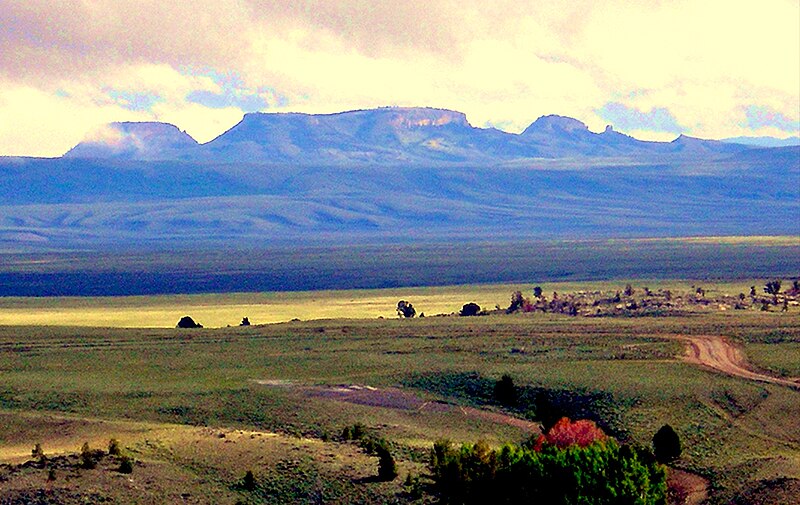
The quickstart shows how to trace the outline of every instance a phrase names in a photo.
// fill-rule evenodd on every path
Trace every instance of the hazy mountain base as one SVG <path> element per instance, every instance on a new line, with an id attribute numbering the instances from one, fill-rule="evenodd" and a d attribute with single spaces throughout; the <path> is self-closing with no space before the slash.
<path id="1" fill-rule="evenodd" d="M 744 151 L 727 160 L 688 163 L 638 164 L 626 159 L 616 165 L 600 159 L 546 161 L 523 166 L 331 167 L 163 162 L 57 159 L 0 159 L 0 249 L 145 245 L 155 243 L 176 246 L 218 245 L 376 242 L 442 239 L 448 240 L 727 235 L 800 235 L 800 148 Z"/>

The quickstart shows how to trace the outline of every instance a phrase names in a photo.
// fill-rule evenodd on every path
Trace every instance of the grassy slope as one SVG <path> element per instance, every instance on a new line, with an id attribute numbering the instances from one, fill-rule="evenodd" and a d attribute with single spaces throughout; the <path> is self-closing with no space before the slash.
<path id="1" fill-rule="evenodd" d="M 661 334 L 722 334 L 739 341 L 762 341 L 780 331 L 782 347 L 800 342 L 800 322 L 795 314 L 736 312 L 665 318 L 568 318 L 553 316 L 494 316 L 478 318 L 427 318 L 420 320 L 334 320 L 288 323 L 257 327 L 192 330 L 40 327 L 0 327 L 0 368 L 3 372 L 0 407 L 15 416 L 25 412 L 66 412 L 78 417 L 229 427 L 316 437 L 337 434 L 345 425 L 361 421 L 398 444 L 401 453 L 414 459 L 415 449 L 444 434 L 461 441 L 485 438 L 494 443 L 523 438 L 523 430 L 453 415 L 371 407 L 306 396 L 297 388 L 258 385 L 252 379 L 294 381 L 299 384 L 365 384 L 377 387 L 398 386 L 422 375 L 474 372 L 493 381 L 508 372 L 518 385 L 610 394 L 613 401 L 603 415 L 631 440 L 645 444 L 662 423 L 674 425 L 684 442 L 685 452 L 681 465 L 712 477 L 718 500 L 728 499 L 751 481 L 781 476 L 800 477 L 800 404 L 797 391 L 718 375 L 669 357 L 682 354 L 680 344 L 656 338 Z M 36 430 L 24 441 L 15 434 L 14 423 L 3 423 L 0 444 L 20 447 L 38 440 Z M 435 293 L 459 305 L 467 293 L 455 288 L 430 289 L 411 299 L 424 311 L 424 293 Z M 764 346 L 757 363 L 779 363 L 779 354 Z M 218 462 L 194 468 L 200 475 L 209 475 L 225 464 Z M 309 294 L 295 294 L 298 308 L 307 306 Z M 337 444 L 323 444 L 324 451 L 339 452 Z M 467 404 L 453 389 L 450 400 Z M 316 294 L 322 303 L 330 302 L 329 294 Z M 385 300 L 392 303 L 400 293 L 392 292 Z M 234 474 L 226 473 L 218 480 L 229 482 Z M 523 347 L 526 353 L 510 353 L 511 349 Z"/>

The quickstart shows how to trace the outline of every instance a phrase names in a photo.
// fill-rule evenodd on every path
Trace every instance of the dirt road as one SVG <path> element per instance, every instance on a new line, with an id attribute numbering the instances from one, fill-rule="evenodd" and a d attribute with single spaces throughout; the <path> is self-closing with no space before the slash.
<path id="1" fill-rule="evenodd" d="M 719 336 L 698 336 L 676 335 L 672 337 L 686 342 L 687 346 L 684 359 L 689 362 L 703 366 L 731 375 L 747 379 L 775 384 L 800 389 L 800 378 L 780 378 L 757 372 L 750 368 L 742 351 L 731 343 L 726 338 Z"/>

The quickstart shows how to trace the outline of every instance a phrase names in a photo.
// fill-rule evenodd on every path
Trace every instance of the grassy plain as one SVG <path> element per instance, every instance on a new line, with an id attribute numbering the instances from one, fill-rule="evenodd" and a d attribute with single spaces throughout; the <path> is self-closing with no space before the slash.
<path id="1" fill-rule="evenodd" d="M 571 317 L 549 314 L 494 315 L 474 318 L 447 317 L 401 320 L 392 317 L 396 300 L 404 298 L 429 315 L 454 312 L 469 300 L 489 307 L 506 306 L 512 289 L 530 290 L 532 285 L 492 285 L 392 290 L 258 295 L 247 294 L 85 299 L 2 299 L 0 335 L 0 460 L 20 461 L 37 441 L 50 453 L 77 449 L 84 440 L 99 445 L 107 438 L 118 437 L 145 466 L 134 471 L 133 479 L 157 468 L 170 479 L 170 492 L 187 492 L 200 504 L 211 495 L 227 503 L 313 503 L 321 496 L 338 503 L 414 502 L 400 484 L 406 473 L 424 473 L 424 452 L 436 438 L 446 436 L 457 441 L 487 440 L 492 444 L 522 440 L 536 431 L 512 420 L 539 420 L 543 407 L 535 402 L 508 409 L 494 403 L 490 387 L 503 374 L 511 375 L 523 396 L 550 395 L 565 414 L 591 416 L 623 440 L 648 445 L 657 428 L 668 422 L 680 435 L 685 451 L 677 465 L 709 478 L 713 503 L 725 503 L 738 496 L 751 496 L 760 486 L 797 485 L 800 474 L 800 391 L 791 388 L 731 377 L 681 361 L 684 344 L 670 338 L 675 335 L 722 335 L 741 345 L 759 367 L 795 374 L 800 332 L 798 312 L 721 311 L 713 306 L 671 317 Z M 370 432 L 390 440 L 401 467 L 401 479 L 392 483 L 372 482 L 378 460 L 337 438 L 343 427 L 362 422 Z M 635 281 L 634 286 L 683 292 L 701 284 L 707 294 L 747 292 L 754 282 Z M 542 284 L 544 292 L 621 289 L 626 281 Z M 173 326 L 184 313 L 213 328 L 185 330 L 125 326 Z M 376 388 L 368 402 L 337 393 L 343 385 Z M 254 471 L 259 487 L 253 493 L 236 486 L 247 468 Z M 245 315 L 258 324 L 278 319 L 282 323 L 231 328 Z"/>
<path id="2" fill-rule="evenodd" d="M 14 325 L 83 326 L 128 328 L 173 327 L 182 316 L 189 315 L 206 327 L 236 326 L 246 315 L 254 325 L 285 322 L 292 320 L 394 318 L 397 301 L 403 299 L 412 301 L 418 313 L 429 315 L 456 313 L 466 302 L 474 302 L 485 308 L 508 307 L 512 291 L 532 292 L 534 285 L 529 283 L 510 283 L 433 287 L 420 287 L 368 290 L 342 290 L 264 293 L 245 293 L 112 297 L 0 297 L 0 325 Z M 749 293 L 750 286 L 757 284 L 759 289 L 763 281 L 706 281 L 640 280 L 629 281 L 635 288 L 668 289 L 676 293 L 693 291 L 693 286 L 703 287 L 709 297 L 727 294 Z M 547 282 L 539 284 L 548 296 L 553 292 L 596 291 L 622 290 L 628 280 L 585 282 Z"/>

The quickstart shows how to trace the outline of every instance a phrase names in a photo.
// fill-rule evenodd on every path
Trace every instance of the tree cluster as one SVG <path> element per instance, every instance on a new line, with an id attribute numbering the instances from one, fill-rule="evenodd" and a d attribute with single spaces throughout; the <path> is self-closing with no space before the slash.
<path id="1" fill-rule="evenodd" d="M 404 318 L 413 318 L 416 314 L 416 310 L 410 302 L 404 300 L 400 300 L 397 305 L 396 311 L 399 317 Z"/>
<path id="2" fill-rule="evenodd" d="M 574 429 L 567 420 L 560 427 L 562 440 L 558 445 L 545 440 L 538 446 L 508 444 L 498 450 L 491 450 L 486 443 L 465 444 L 458 448 L 446 440 L 436 442 L 432 450 L 430 467 L 436 489 L 444 503 L 457 504 L 484 504 L 551 503 L 601 505 L 623 504 L 648 505 L 662 505 L 666 503 L 666 476 L 664 467 L 657 463 L 649 451 L 619 444 L 610 438 L 593 433 L 594 440 L 588 444 L 564 442 L 569 438 L 564 434 Z M 577 429 L 579 439 L 587 434 L 585 424 Z"/>

